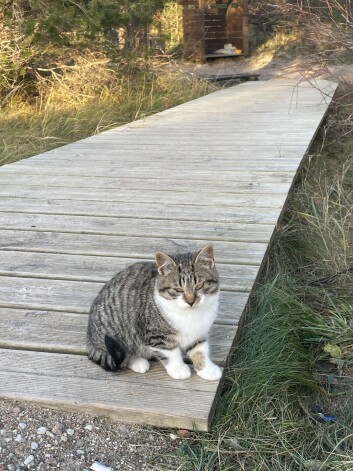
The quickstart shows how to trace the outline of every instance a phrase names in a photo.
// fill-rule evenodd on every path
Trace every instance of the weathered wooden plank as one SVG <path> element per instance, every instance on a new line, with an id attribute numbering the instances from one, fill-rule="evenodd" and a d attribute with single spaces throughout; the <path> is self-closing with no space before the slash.
<path id="1" fill-rule="evenodd" d="M 167 375 L 164 367 L 158 362 L 152 362 L 150 370 L 148 374 L 141 374 L 126 370 L 122 370 L 117 373 L 108 373 L 99 366 L 87 360 L 86 354 L 80 355 L 66 353 L 62 354 L 47 352 L 41 352 L 29 350 L 16 350 L 0 348 L 0 364 L 5 366 L 8 371 L 23 373 L 40 372 L 49 376 L 60 378 L 61 377 L 72 377 L 72 372 L 75 371 L 75 377 L 80 378 L 92 379 L 105 381 L 111 379 L 125 382 L 133 387 L 139 387 L 139 384 L 144 383 L 150 385 L 156 385 L 156 381 L 163 387 L 171 387 L 177 391 L 180 389 L 186 390 L 190 389 L 190 382 L 192 382 L 191 389 L 216 393 L 218 383 L 209 381 L 204 381 L 194 374 L 191 379 L 176 381 Z"/>
<path id="2" fill-rule="evenodd" d="M 196 125 L 193 130 L 189 125 L 184 131 L 183 136 L 183 148 L 190 145 L 198 147 L 197 144 L 209 143 L 215 147 L 224 144 L 235 146 L 234 137 L 239 141 L 239 146 L 245 148 L 247 142 L 258 148 L 259 142 L 256 146 L 246 131 L 253 120 L 249 120 L 241 123 L 232 123 L 227 130 L 228 132 L 221 134 L 221 127 L 217 128 L 216 123 L 210 121 L 208 127 L 203 130 L 211 133 L 200 134 L 196 143 L 195 138 Z M 265 147 L 270 145 L 279 140 L 285 145 L 294 147 L 297 143 L 296 138 L 300 137 L 304 140 L 310 138 L 310 132 L 304 120 L 295 122 L 278 124 L 275 128 L 264 125 L 252 131 L 251 136 L 256 137 L 260 140 L 262 139 Z M 137 146 L 140 144 L 152 145 L 157 143 L 158 138 L 166 146 L 172 146 L 178 139 L 180 132 L 168 127 L 168 137 L 161 140 L 161 133 L 162 129 L 158 128 L 153 131 L 147 128 L 141 129 L 132 128 L 124 132 L 115 135 L 123 147 L 132 145 Z M 112 135 L 95 135 L 94 142 L 103 142 L 108 145 L 113 145 L 114 140 Z M 312 117 L 312 121 L 317 122 L 318 116 Z M 304 146 L 303 141 L 299 141 L 301 146 Z"/>
<path id="3" fill-rule="evenodd" d="M 174 204 L 209 206 L 236 206 L 264 208 L 282 208 L 284 202 L 284 198 L 279 198 L 274 194 L 262 194 L 260 198 L 258 194 L 231 193 L 219 193 L 211 192 L 205 195 L 205 192 L 199 193 L 195 192 L 173 191 L 146 190 L 142 191 L 130 189 L 123 191 L 100 188 L 93 188 L 89 190 L 82 188 L 60 187 L 49 187 L 33 186 L 29 187 L 14 184 L 0 186 L 0 197 L 4 197 L 39 198 L 73 200 L 100 201 L 140 202 L 165 205 Z"/>
<path id="4" fill-rule="evenodd" d="M 6 308 L 8 307 L 22 309 L 57 311 L 87 314 L 94 299 L 102 287 L 104 283 L 30 278 L 12 277 L 0 276 L 0 307 Z M 218 323 L 233 325 L 237 316 L 234 306 L 237 302 L 239 293 L 226 291 L 221 293 L 219 313 L 217 320 Z M 249 291 L 244 283 L 243 296 L 239 297 L 241 304 L 246 298 L 246 292 Z"/>
<path id="5" fill-rule="evenodd" d="M 20 373 L 0 369 L 0 396 L 4 398 L 36 402 L 45 406 L 78 411 L 95 415 L 105 415 L 114 420 L 170 427 L 177 427 L 204 430 L 208 430 L 213 403 L 215 395 L 202 391 L 194 391 L 191 387 L 187 390 L 178 390 L 142 384 L 137 388 L 132 388 L 131 384 L 112 378 L 108 381 L 80 378 L 73 376 L 69 378 L 62 376 L 59 381 L 57 377 L 41 375 L 39 380 L 38 372 Z M 170 401 L 171 396 L 173 400 L 173 406 Z"/>
<path id="6" fill-rule="evenodd" d="M 114 159 L 119 160 L 125 156 L 127 161 L 146 161 L 152 158 L 157 160 L 170 161 L 176 163 L 177 160 L 199 161 L 202 157 L 200 144 L 209 144 L 203 152 L 206 157 L 213 157 L 227 161 L 232 155 L 234 159 L 241 161 L 247 158 L 251 160 L 263 160 L 279 157 L 278 149 L 281 148 L 284 157 L 297 159 L 306 149 L 305 144 L 289 143 L 284 139 L 272 135 L 272 140 L 267 137 L 270 131 L 264 132 L 256 136 L 258 140 L 241 142 L 241 133 L 246 133 L 246 127 L 242 130 L 237 126 L 236 130 L 229 132 L 229 137 L 220 139 L 216 138 L 196 142 L 192 138 L 196 131 L 190 134 L 188 141 L 181 142 L 179 147 L 173 147 L 178 135 L 170 140 L 157 140 L 158 135 L 164 131 L 170 135 L 173 129 L 159 130 L 155 135 L 148 133 L 152 137 L 146 138 L 141 134 L 131 135 L 130 139 L 120 140 L 120 133 L 116 137 L 121 145 L 117 146 L 113 137 L 97 139 L 91 142 L 89 148 L 79 141 L 53 150 L 35 157 L 31 162 L 38 162 L 43 155 L 71 156 L 78 152 L 84 152 L 88 158 L 96 154 L 99 159 L 106 159 L 114 153 Z M 212 126 L 212 130 L 204 130 L 213 133 L 222 133 Z M 165 155 L 166 148 L 171 149 L 171 155 Z M 235 146 L 234 137 L 238 138 Z M 62 149 L 61 154 L 57 149 Z M 261 147 L 259 142 L 263 141 Z M 230 138 L 233 133 L 233 140 Z M 193 150 L 191 154 L 190 147 Z"/>
<path id="7" fill-rule="evenodd" d="M 144 219 L 158 219 L 209 222 L 230 222 L 236 224 L 239 232 L 238 239 L 252 242 L 267 242 L 273 231 L 273 225 L 278 217 L 278 209 L 266 208 L 266 210 L 259 208 L 226 207 L 216 208 L 197 205 L 190 206 L 173 204 L 166 206 L 148 203 L 110 202 L 75 200 L 64 200 L 29 198 L 3 197 L 0 200 L 0 211 L 12 213 L 17 212 L 23 213 L 52 214 L 62 214 L 82 216 L 114 217 L 131 218 L 140 218 L 142 213 Z"/>
<path id="8" fill-rule="evenodd" d="M 110 178 L 66 176 L 61 177 L 59 176 L 48 175 L 40 185 L 42 188 L 49 187 L 95 188 L 105 189 L 124 190 L 155 191 L 157 187 L 159 191 L 170 191 L 172 187 L 178 192 L 194 192 L 198 194 L 209 193 L 218 193 L 222 194 L 226 193 L 235 194 L 241 193 L 250 194 L 281 194 L 286 195 L 292 182 L 292 178 L 287 177 L 285 182 L 278 178 L 274 179 L 270 182 L 260 182 L 256 180 L 247 179 L 242 181 L 237 178 L 232 181 L 227 182 L 200 180 L 181 180 L 175 187 L 175 180 L 167 179 L 154 179 Z M 19 185 L 29 187 L 38 187 L 38 181 L 34 181 L 31 174 L 17 175 L 13 181 L 9 180 L 8 175 L 4 175 L 0 173 L 0 186 L 13 185 Z"/>
<path id="9" fill-rule="evenodd" d="M 5 335 L 1 335 L 0 344 L 0 348 L 10 348 L 40 351 L 86 355 L 86 335 L 88 319 L 88 315 L 65 312 L 29 310 L 7 309 L 0 308 L 0 326 Z M 214 324 L 211 329 L 209 339 L 212 359 L 219 364 L 223 364 L 226 360 L 234 338 L 239 315 L 232 324 Z"/>
<path id="10" fill-rule="evenodd" d="M 16 213 L 2 213 L 3 215 L 0 220 L 0 229 L 7 229 L 66 232 L 81 234 L 97 234 L 138 236 L 148 238 L 181 238 L 195 239 L 196 234 L 204 240 L 227 240 L 232 241 L 236 240 L 237 224 L 217 222 L 218 223 L 165 220 L 121 218 L 110 218 L 78 216 L 38 214 Z M 263 256 L 268 244 L 255 243 L 248 247 L 254 259 L 254 264 L 258 264 L 257 257 Z"/>
<path id="11" fill-rule="evenodd" d="M 135 258 L 123 258 L 65 254 L 54 254 L 31 252 L 9 251 L 0 250 L 0 275 L 10 276 L 31 277 L 45 278 L 61 280 L 68 280 L 102 282 L 106 282 L 115 274 L 133 263 L 147 260 Z M 252 286 L 258 271 L 258 266 L 223 264 L 216 264 L 220 275 L 222 289 L 227 290 L 243 290 L 245 286 Z"/>
<path id="12" fill-rule="evenodd" d="M 299 162 L 295 159 L 289 160 L 288 159 L 274 158 L 260 161 L 256 160 L 252 161 L 248 160 L 227 161 L 222 163 L 222 169 L 216 168 L 214 163 L 206 161 L 202 164 L 202 170 L 204 174 L 212 174 L 217 175 L 221 178 L 224 172 L 239 172 L 242 168 L 247 172 L 251 171 L 255 168 L 260 172 L 287 172 L 296 171 Z M 160 175 L 163 173 L 166 175 L 172 175 L 175 173 L 184 172 L 190 174 L 190 172 L 196 172 L 199 168 L 200 164 L 191 162 L 187 165 L 187 169 L 185 169 L 185 163 L 177 162 L 173 165 L 167 162 L 156 162 L 152 160 L 139 163 L 139 171 L 153 171 Z M 37 168 L 40 167 L 44 168 L 49 166 L 54 172 L 56 168 L 65 167 L 65 162 L 46 161 L 42 163 L 32 162 L 29 158 L 18 163 L 10 164 L 15 168 L 23 170 L 29 167 Z M 116 167 L 116 163 L 113 159 L 99 164 L 99 173 L 102 175 L 108 174 L 112 176 L 120 176 L 121 169 Z M 94 172 L 97 168 L 97 161 L 88 161 L 86 163 L 82 162 L 82 164 L 76 163 L 72 164 L 70 170 L 89 171 L 90 169 Z M 136 168 L 136 162 L 126 162 L 124 165 L 124 170 L 131 168 L 132 170 Z M 179 145 L 176 141 L 173 145 Z"/>
<path id="13" fill-rule="evenodd" d="M 213 162 L 215 166 L 224 162 L 247 159 L 257 160 L 264 159 L 300 159 L 305 151 L 305 146 L 287 147 L 284 145 L 274 145 L 263 148 L 245 146 L 243 150 L 241 147 L 220 146 L 201 152 L 199 148 L 194 148 L 191 154 L 190 149 L 182 146 L 177 149 L 177 151 L 172 150 L 172 155 L 166 155 L 165 148 L 151 147 L 147 153 L 144 145 L 144 152 L 141 152 L 141 147 L 135 145 L 121 146 L 117 149 L 112 143 L 103 147 L 98 143 L 93 143 L 87 151 L 83 145 L 77 146 L 69 145 L 37 156 L 31 157 L 31 162 L 42 162 L 53 161 L 60 162 L 85 161 L 97 159 L 101 162 L 113 160 L 117 163 L 122 163 L 126 161 L 133 162 L 141 162 L 150 161 L 152 152 L 154 161 L 159 161 L 168 162 L 173 165 L 176 161 L 186 163 L 192 162 L 202 164 L 206 161 Z M 57 151 L 62 148 L 61 152 Z"/>
<path id="14" fill-rule="evenodd" d="M 168 177 L 168 173 L 163 170 L 157 171 L 154 169 L 146 169 L 142 170 L 138 168 L 125 169 L 124 167 L 118 168 L 112 168 L 108 172 L 106 168 L 86 169 L 82 167 L 78 168 L 67 166 L 62 166 L 55 169 L 55 175 L 60 176 L 71 176 L 90 177 L 95 176 L 99 177 L 120 178 L 133 178 L 154 179 L 163 180 Z M 238 168 L 234 171 L 229 172 L 227 171 L 220 175 L 219 171 L 203 171 L 202 167 L 196 172 L 192 173 L 184 168 L 172 175 L 176 182 L 185 180 L 193 180 L 195 175 L 199 176 L 199 180 L 216 181 L 237 181 L 237 179 L 246 178 L 251 173 L 255 172 L 246 168 Z M 41 178 L 45 179 L 46 175 L 53 175 L 53 168 L 42 164 L 29 167 L 17 167 L 13 164 L 0 167 L 0 175 L 6 175 L 9 179 L 9 183 L 15 182 L 17 175 L 34 175 L 35 179 Z M 266 179 L 266 175 L 274 175 L 278 174 L 280 178 L 284 173 L 288 176 L 294 177 L 295 171 L 290 170 L 278 171 L 275 169 L 268 169 L 257 173 L 260 179 Z"/>
<path id="15" fill-rule="evenodd" d="M 184 252 L 196 250 L 209 242 L 201 239 L 192 240 L 167 238 L 149 238 L 129 236 L 118 236 L 47 232 L 43 232 L 15 230 L 0 230 L 0 250 L 14 250 L 36 252 L 105 256 L 147 259 L 153 257 L 156 251 L 160 250 L 170 253 Z M 217 241 L 212 242 L 216 252 L 217 263 L 225 263 L 257 265 L 253 257 L 260 257 L 268 244 L 256 244 L 243 242 Z"/>

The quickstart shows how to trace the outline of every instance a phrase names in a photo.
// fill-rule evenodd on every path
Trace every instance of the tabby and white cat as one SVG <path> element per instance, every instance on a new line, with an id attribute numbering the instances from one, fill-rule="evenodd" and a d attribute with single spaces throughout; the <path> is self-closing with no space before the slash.
<path id="1" fill-rule="evenodd" d="M 184 363 L 182 353 L 186 352 L 199 376 L 207 380 L 218 380 L 221 376 L 221 369 L 210 360 L 207 334 L 217 314 L 219 290 L 218 274 L 215 267 L 212 245 L 207 245 L 197 252 L 172 255 L 156 252 L 156 262 L 144 262 L 133 264 L 117 274 L 104 286 L 91 306 L 87 335 L 87 348 L 89 358 L 107 370 L 114 371 L 126 366 L 136 372 L 145 373 L 149 368 L 149 359 L 156 358 L 162 362 L 170 376 L 175 379 L 184 379 L 190 377 L 191 373 L 189 366 Z"/>

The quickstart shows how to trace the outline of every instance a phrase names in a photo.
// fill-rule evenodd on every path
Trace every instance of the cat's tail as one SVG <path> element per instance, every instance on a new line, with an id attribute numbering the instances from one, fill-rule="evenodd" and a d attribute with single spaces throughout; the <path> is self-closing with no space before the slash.
<path id="1" fill-rule="evenodd" d="M 88 343 L 88 356 L 90 360 L 96 363 L 106 370 L 114 372 L 120 370 L 123 362 L 125 358 L 125 352 L 121 345 L 115 340 L 107 335 L 105 335 L 104 341 L 107 350 L 97 349 L 92 345 Z"/>

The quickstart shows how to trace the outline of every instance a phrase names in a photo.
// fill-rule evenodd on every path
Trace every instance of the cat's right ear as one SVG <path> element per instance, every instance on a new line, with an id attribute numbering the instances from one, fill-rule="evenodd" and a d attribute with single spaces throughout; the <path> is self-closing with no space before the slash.
<path id="1" fill-rule="evenodd" d="M 162 252 L 156 252 L 156 262 L 159 274 L 161 275 L 165 275 L 169 273 L 176 265 L 173 259 L 168 255 Z"/>

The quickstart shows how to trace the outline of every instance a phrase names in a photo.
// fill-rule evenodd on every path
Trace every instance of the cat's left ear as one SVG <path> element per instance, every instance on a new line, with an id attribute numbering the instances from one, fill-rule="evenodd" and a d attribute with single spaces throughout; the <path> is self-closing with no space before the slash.
<path id="1" fill-rule="evenodd" d="M 156 252 L 156 262 L 159 274 L 161 275 L 165 275 L 172 271 L 173 269 L 176 265 L 175 261 L 168 255 L 162 252 Z"/>
<path id="2" fill-rule="evenodd" d="M 195 261 L 195 263 L 203 263 L 201 264 L 206 265 L 210 268 L 215 268 L 214 253 L 213 246 L 210 244 L 208 244 L 202 248 L 197 254 Z"/>

